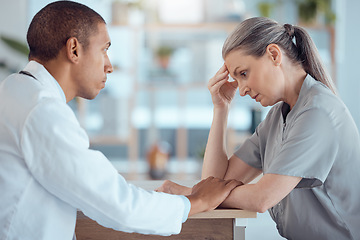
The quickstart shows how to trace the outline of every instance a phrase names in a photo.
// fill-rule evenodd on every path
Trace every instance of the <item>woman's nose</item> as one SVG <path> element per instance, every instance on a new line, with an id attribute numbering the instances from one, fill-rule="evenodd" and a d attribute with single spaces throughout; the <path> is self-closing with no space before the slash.
<path id="1" fill-rule="evenodd" d="M 241 97 L 242 95 L 242 97 L 246 95 L 250 90 L 250 88 L 245 85 L 240 85 L 239 88 L 239 93 Z"/>

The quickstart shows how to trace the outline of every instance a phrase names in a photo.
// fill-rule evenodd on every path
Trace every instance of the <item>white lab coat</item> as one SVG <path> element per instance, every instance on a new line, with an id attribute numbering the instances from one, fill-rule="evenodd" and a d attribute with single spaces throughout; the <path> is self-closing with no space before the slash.
<path id="1" fill-rule="evenodd" d="M 149 192 L 127 183 L 102 153 L 98 151 L 90 150 L 88 136 L 80 126 L 71 108 L 66 104 L 65 95 L 56 81 L 43 66 L 31 60 L 24 70 L 30 72 L 36 79 L 25 75 L 15 74 L 2 81 L 0 85 L 0 239 L 61 240 L 72 239 L 75 227 L 77 208 L 103 226 L 122 231 L 164 235 L 176 234 L 180 232 L 183 220 L 186 220 L 190 204 L 185 196 L 176 196 L 163 193 Z"/>

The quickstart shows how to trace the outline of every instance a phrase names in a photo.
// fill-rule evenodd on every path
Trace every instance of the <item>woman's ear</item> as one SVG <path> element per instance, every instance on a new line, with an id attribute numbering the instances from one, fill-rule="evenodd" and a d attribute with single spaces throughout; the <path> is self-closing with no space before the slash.
<path id="1" fill-rule="evenodd" d="M 277 44 L 269 44 L 266 49 L 266 51 L 269 56 L 273 62 L 276 66 L 280 66 L 280 65 L 282 62 L 282 52 L 280 48 Z"/>
<path id="2" fill-rule="evenodd" d="M 79 51 L 80 45 L 77 39 L 78 38 L 72 37 L 68 39 L 66 45 L 66 51 L 68 60 L 69 60 L 74 63 L 77 63 L 79 58 Z"/>

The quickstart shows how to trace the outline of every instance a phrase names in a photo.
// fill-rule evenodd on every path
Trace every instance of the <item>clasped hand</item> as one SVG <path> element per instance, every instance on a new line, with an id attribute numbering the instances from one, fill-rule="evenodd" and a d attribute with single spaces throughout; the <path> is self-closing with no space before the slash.
<path id="1" fill-rule="evenodd" d="M 156 191 L 179 195 L 185 195 L 190 200 L 191 204 L 191 208 L 189 216 L 196 213 L 212 210 L 219 206 L 228 196 L 234 188 L 235 188 L 243 184 L 239 181 L 235 180 L 225 180 L 217 178 L 212 177 L 208 177 L 195 185 L 191 188 L 183 186 L 167 180 L 163 184 L 163 185 L 156 189 Z"/>

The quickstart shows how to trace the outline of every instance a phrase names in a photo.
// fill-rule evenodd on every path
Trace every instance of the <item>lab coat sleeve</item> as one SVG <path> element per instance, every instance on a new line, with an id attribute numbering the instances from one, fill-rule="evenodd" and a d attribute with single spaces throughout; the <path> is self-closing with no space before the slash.
<path id="1" fill-rule="evenodd" d="M 25 161 L 29 170 L 34 177 L 46 190 L 74 207 L 83 211 L 85 215 L 95 220 L 103 226 L 126 232 L 136 232 L 146 234 L 168 235 L 180 233 L 185 211 L 184 200 L 179 196 L 144 190 L 126 182 L 109 161 L 101 152 L 89 149 L 89 139 L 85 132 L 80 126 L 73 112 L 66 104 L 56 100 L 48 99 L 40 102 L 29 114 L 22 129 L 21 146 Z"/>

